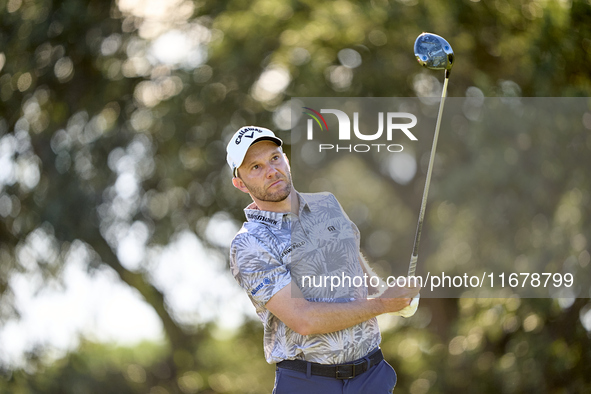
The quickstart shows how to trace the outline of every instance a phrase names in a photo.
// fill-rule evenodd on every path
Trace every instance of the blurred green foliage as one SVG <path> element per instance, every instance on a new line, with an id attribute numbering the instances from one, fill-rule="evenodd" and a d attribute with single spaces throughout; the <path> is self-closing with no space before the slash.
<path id="1" fill-rule="evenodd" d="M 80 241 L 91 251 L 86 261 L 89 271 L 108 265 L 124 283 L 138 291 L 161 319 L 168 341 L 164 344 L 141 344 L 129 350 L 84 341 L 76 351 L 53 361 L 42 348 L 31 350 L 24 368 L 1 367 L 0 393 L 176 393 L 271 392 L 274 369 L 263 361 L 261 324 L 249 321 L 231 339 L 221 340 L 213 327 L 197 323 L 190 327 L 177 321 L 163 292 L 151 282 L 147 263 L 136 268 L 125 267 L 117 253 L 120 237 L 139 223 L 148 229 L 146 247 L 165 245 L 180 231 L 193 231 L 211 249 L 227 251 L 207 238 L 208 219 L 222 211 L 240 223 L 248 199 L 232 188 L 223 150 L 230 135 L 243 124 L 257 124 L 273 128 L 290 141 L 282 110 L 291 97 L 367 96 L 415 96 L 428 75 L 416 65 L 411 49 L 416 36 L 426 30 L 442 35 L 452 44 L 457 59 L 448 95 L 587 97 L 591 94 L 591 6 L 588 0 L 547 0 L 441 1 L 397 0 L 302 2 L 273 0 L 118 2 L 67 0 L 0 0 L 0 325 L 18 317 L 9 278 L 15 273 L 39 272 L 47 279 L 59 278 L 70 247 Z M 454 127 L 463 144 L 453 146 L 440 141 L 446 179 L 434 188 L 428 211 L 430 228 L 423 241 L 420 255 L 434 264 L 450 258 L 449 251 L 472 251 L 468 259 L 501 260 L 520 255 L 535 259 L 569 259 L 581 265 L 589 264 L 591 180 L 588 176 L 590 135 L 572 135 L 565 131 L 539 130 L 515 135 L 467 133 L 465 123 Z M 582 323 L 591 308 L 584 298 L 564 305 L 549 299 L 424 299 L 417 315 L 409 320 L 382 318 L 384 352 L 399 374 L 399 391 L 415 394 L 457 392 L 491 393 L 512 392 L 584 393 L 591 391 L 591 343 Z M 396 241 L 389 253 L 372 255 L 371 243 L 363 244 L 382 274 L 390 274 L 387 261 L 406 261 L 409 254 L 423 179 L 420 175 L 404 186 L 384 181 L 377 162 L 348 160 L 321 173 L 327 184 L 293 176 L 299 190 L 333 189 L 353 218 L 357 218 L 365 242 L 379 229 Z M 185 36 L 191 56 L 163 60 L 154 49 L 160 35 L 172 31 L 179 33 L 161 46 Z M 345 67 L 339 57 L 341 49 L 354 49 L 363 61 L 356 68 Z M 45 238 L 47 248 L 22 259 L 33 235 Z M 524 211 L 523 199 L 528 199 L 530 211 Z M 351 185 L 364 185 L 351 193 Z M 350 170 L 344 180 L 343 166 Z"/>
<path id="2" fill-rule="evenodd" d="M 265 362 L 260 341 L 253 341 L 253 337 L 260 335 L 260 329 L 251 322 L 244 326 L 239 334 L 227 339 L 213 338 L 211 327 L 204 327 L 198 353 L 194 354 L 180 348 L 173 352 L 166 344 L 141 343 L 132 348 L 126 348 L 84 341 L 76 351 L 49 363 L 45 360 L 32 356 L 26 369 L 3 371 L 3 382 L 0 380 L 0 394 L 33 393 L 69 393 L 73 394 L 96 393 L 152 393 L 156 394 L 177 392 L 182 393 L 211 393 L 228 392 L 259 393 L 271 391 L 274 377 L 274 370 Z M 204 368 L 196 368 L 199 363 Z"/>

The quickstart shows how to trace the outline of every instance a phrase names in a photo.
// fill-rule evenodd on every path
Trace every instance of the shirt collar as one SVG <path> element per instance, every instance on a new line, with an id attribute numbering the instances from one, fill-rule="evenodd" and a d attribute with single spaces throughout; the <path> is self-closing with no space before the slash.
<path id="1" fill-rule="evenodd" d="M 248 222 L 256 222 L 267 225 L 274 228 L 280 229 L 283 217 L 286 215 L 290 215 L 290 213 L 277 212 L 265 211 L 260 209 L 253 201 L 251 204 L 247 206 L 244 210 Z M 310 206 L 304 197 L 298 191 L 296 194 L 300 204 L 298 215 L 300 216 L 304 211 L 311 212 Z"/>
<path id="2" fill-rule="evenodd" d="M 298 192 L 296 192 L 296 194 L 300 204 L 298 215 L 299 215 L 300 217 L 304 210 L 311 212 L 311 207 L 306 200 L 303 195 L 302 195 Z"/>
<path id="3" fill-rule="evenodd" d="M 264 211 L 259 209 L 257 205 L 254 202 L 247 206 L 244 210 L 247 221 L 252 222 L 256 222 L 267 225 L 274 228 L 281 229 L 282 222 L 282 218 L 285 213 L 278 212 Z"/>

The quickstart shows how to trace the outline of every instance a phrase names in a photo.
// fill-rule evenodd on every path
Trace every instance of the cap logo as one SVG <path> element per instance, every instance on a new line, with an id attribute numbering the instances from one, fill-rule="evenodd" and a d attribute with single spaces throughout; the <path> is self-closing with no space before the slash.
<path id="1" fill-rule="evenodd" d="M 257 128 L 244 128 L 244 129 L 240 131 L 235 141 L 235 144 L 238 145 L 240 144 L 243 137 L 250 138 L 252 139 L 254 136 L 254 132 L 256 131 L 260 133 L 264 132 L 263 131 Z M 249 134 L 245 134 L 250 131 L 252 132 Z"/>

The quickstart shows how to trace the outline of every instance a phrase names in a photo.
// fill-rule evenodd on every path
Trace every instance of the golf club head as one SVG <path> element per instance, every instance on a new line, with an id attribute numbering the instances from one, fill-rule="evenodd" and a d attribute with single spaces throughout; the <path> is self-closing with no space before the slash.
<path id="1" fill-rule="evenodd" d="M 445 70 L 448 72 L 452 68 L 454 60 L 454 53 L 449 43 L 443 38 L 437 35 L 430 33 L 423 33 L 417 37 L 414 46 L 414 51 L 418 62 L 423 66 L 429 69 L 436 70 Z"/>

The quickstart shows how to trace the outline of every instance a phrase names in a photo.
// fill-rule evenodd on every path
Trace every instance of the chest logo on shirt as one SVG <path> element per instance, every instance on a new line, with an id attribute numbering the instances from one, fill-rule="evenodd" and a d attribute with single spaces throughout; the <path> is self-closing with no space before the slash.
<path id="1" fill-rule="evenodd" d="M 327 228 L 330 232 L 335 231 L 336 231 L 336 228 L 334 226 L 330 226 Z"/>
<path id="2" fill-rule="evenodd" d="M 289 254 L 290 253 L 297 248 L 298 248 L 304 245 L 305 243 L 305 241 L 300 241 L 302 242 L 292 244 L 292 245 L 283 251 L 281 255 L 282 258 Z"/>

